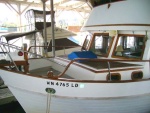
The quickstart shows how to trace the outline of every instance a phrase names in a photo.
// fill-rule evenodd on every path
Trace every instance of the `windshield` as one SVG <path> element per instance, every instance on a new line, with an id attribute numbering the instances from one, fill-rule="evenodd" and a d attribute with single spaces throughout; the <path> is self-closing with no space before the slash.
<path id="1" fill-rule="evenodd" d="M 93 7 L 99 6 L 100 5 L 109 3 L 119 1 L 124 1 L 122 0 L 89 0 L 89 1 Z"/>
<path id="2" fill-rule="evenodd" d="M 145 36 L 143 35 L 125 35 L 121 34 L 123 35 L 120 34 L 118 37 L 117 43 L 113 53 L 113 56 L 118 57 L 133 58 L 140 58 L 142 57 L 145 45 L 144 42 L 145 38 L 144 40 Z"/>
<path id="3" fill-rule="evenodd" d="M 98 55 L 107 57 L 111 47 L 113 39 L 113 37 L 110 37 L 109 34 L 97 33 L 95 33 L 93 38 L 92 47 L 91 45 L 90 50 L 94 52 L 94 53 Z"/>

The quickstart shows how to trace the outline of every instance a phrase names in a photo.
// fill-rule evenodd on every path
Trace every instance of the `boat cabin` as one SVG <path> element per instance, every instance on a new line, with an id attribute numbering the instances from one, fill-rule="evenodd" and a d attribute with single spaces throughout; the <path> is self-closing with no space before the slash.
<path id="1" fill-rule="evenodd" d="M 127 1 L 121 0 L 115 0 L 102 5 L 98 4 L 97 0 L 93 0 L 97 3 L 97 5 L 93 5 L 93 9 L 87 21 L 81 30 L 82 31 L 87 31 L 90 33 L 86 37 L 82 47 L 80 47 L 80 50 L 71 50 L 67 53 L 59 55 L 49 59 L 51 63 L 42 60 L 44 60 L 48 58 L 40 59 L 42 63 L 40 65 L 36 65 L 36 59 L 28 59 L 29 64 L 29 72 L 32 74 L 36 68 L 36 73 L 40 68 L 46 72 L 50 71 L 55 72 L 57 69 L 57 73 L 49 73 L 50 78 L 58 79 L 65 77 L 62 75 L 69 75 L 68 79 L 71 78 L 77 80 L 96 80 L 107 81 L 112 80 L 116 81 L 133 80 L 149 79 L 150 77 L 149 69 L 150 47 L 149 48 L 150 42 L 150 25 L 149 20 L 150 18 L 149 13 L 150 8 L 147 4 L 150 2 L 147 0 L 144 2 L 140 1 L 132 0 Z M 134 1 L 142 7 L 146 7 L 148 10 L 145 11 L 143 8 L 139 8 L 138 5 L 130 5 L 136 3 Z M 32 46 L 36 51 L 39 46 Z M 47 71 L 42 68 L 48 66 Z M 137 9 L 138 9 L 138 13 L 135 13 Z M 28 51 L 29 55 L 31 51 Z M 42 58 L 41 57 L 36 58 Z"/>
<path id="2" fill-rule="evenodd" d="M 40 56 L 36 58 L 28 58 L 26 61 L 29 67 L 28 72 L 14 71 L 11 65 L 4 66 L 0 65 L 0 75 L 4 81 L 8 86 L 27 113 L 39 113 L 43 112 L 60 113 L 150 113 L 150 63 L 150 5 L 150 0 L 91 0 L 86 0 L 93 8 L 89 17 L 81 30 L 86 31 L 90 32 L 86 37 L 81 50 L 72 51 L 68 54 L 51 57 Z M 100 3 L 104 1 L 104 5 Z M 0 42 L 1 46 L 4 43 Z"/>
<path id="3" fill-rule="evenodd" d="M 143 57 L 145 46 L 145 44 L 147 39 L 146 35 L 128 34 L 118 34 L 116 38 L 114 37 L 116 36 L 112 36 L 108 35 L 111 33 L 94 33 L 92 37 L 88 37 L 85 39 L 84 46 L 84 50 L 92 51 L 94 53 L 98 56 L 108 58 L 113 58 L 130 59 L 142 59 Z M 109 31 L 112 32 L 117 32 L 115 31 Z"/>

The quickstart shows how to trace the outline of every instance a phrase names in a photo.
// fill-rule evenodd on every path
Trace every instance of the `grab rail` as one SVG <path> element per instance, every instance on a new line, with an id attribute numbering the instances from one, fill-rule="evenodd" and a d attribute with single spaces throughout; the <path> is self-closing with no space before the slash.
<path id="1" fill-rule="evenodd" d="M 110 62 L 114 62 L 118 61 L 119 63 L 119 61 L 124 62 L 149 62 L 150 64 L 150 60 L 135 60 L 137 59 L 133 60 L 134 59 L 130 60 L 122 60 L 116 59 L 118 60 L 114 59 L 96 59 L 82 58 L 77 58 L 73 60 L 72 60 L 66 65 L 63 64 L 52 59 L 50 59 L 55 57 L 52 57 L 48 58 L 41 55 L 39 55 L 35 53 L 29 52 L 30 48 L 28 51 L 25 51 L 20 47 L 6 43 L 2 42 L 0 42 L 1 45 L 7 46 L 17 49 L 26 53 L 34 54 L 35 55 L 47 60 L 55 63 L 64 67 L 65 67 L 64 71 L 59 74 L 55 76 L 52 76 L 52 78 L 57 79 L 60 77 L 62 77 L 73 63 L 77 61 L 86 61 L 101 62 L 107 62 L 108 66 L 109 77 L 110 75 L 111 76 L 110 70 Z M 110 79 L 112 78 L 110 76 Z M 45 46 L 40 46 L 43 47 Z M 11 60 L 13 60 L 12 58 Z"/>
<path id="2" fill-rule="evenodd" d="M 73 47 L 82 47 L 80 46 L 30 46 L 28 50 L 28 52 L 32 49 L 30 48 L 37 47 L 47 48 L 50 47 L 58 47 L 62 48 Z"/>
<path id="3" fill-rule="evenodd" d="M 43 49 L 47 48 L 47 49 L 51 47 L 52 49 L 52 47 L 59 48 L 61 49 L 61 47 L 64 51 L 64 56 L 66 54 L 65 51 L 65 50 L 69 48 L 82 47 L 80 46 L 30 46 L 28 50 L 28 53 L 31 49 L 32 48 L 45 48 Z M 50 52 L 49 50 L 48 52 Z"/>
<path id="4" fill-rule="evenodd" d="M 77 61 L 82 61 L 80 60 L 84 61 L 88 61 L 99 62 L 97 61 L 102 62 L 107 62 L 108 64 L 108 70 L 110 77 L 111 75 L 110 70 L 110 66 L 109 62 L 114 62 L 118 61 L 119 63 L 119 61 L 126 62 L 149 62 L 150 64 L 150 60 L 122 60 L 108 59 L 96 59 L 82 58 L 77 58 L 72 60 L 71 60 L 66 67 L 63 72 L 55 76 L 51 76 L 50 78 L 57 79 L 60 77 L 62 77 L 72 64 Z M 111 81 L 111 76 L 110 79 Z"/>
<path id="5" fill-rule="evenodd" d="M 7 50 L 5 46 L 4 45 L 4 50 L 5 48 L 6 52 L 8 55 L 13 64 L 17 70 L 18 71 L 20 70 L 18 68 L 11 56 Z M 0 44 L 0 46 L 1 46 L 1 45 Z"/>
<path id="6" fill-rule="evenodd" d="M 48 57 L 48 58 L 38 54 L 27 51 L 24 51 L 23 48 L 10 44 L 4 42 L 0 42 L 1 45 L 10 47 L 23 52 L 25 53 L 29 53 L 33 55 L 35 55 L 41 58 L 52 62 L 60 65 L 64 67 L 65 67 L 67 66 L 63 64 L 55 61 L 52 59 L 50 59 L 55 57 Z M 10 58 L 11 57 L 8 51 L 5 53 L 7 53 L 9 57 L 13 63 L 16 68 L 15 62 L 13 61 L 12 60 L 14 59 Z M 27 60 L 28 60 L 28 59 L 27 58 Z M 18 69 L 17 68 L 17 70 L 18 70 Z"/>

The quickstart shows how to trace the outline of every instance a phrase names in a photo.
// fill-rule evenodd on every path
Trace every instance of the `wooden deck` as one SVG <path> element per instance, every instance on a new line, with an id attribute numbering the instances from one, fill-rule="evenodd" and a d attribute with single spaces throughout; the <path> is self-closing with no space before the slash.
<path id="1" fill-rule="evenodd" d="M 96 69 L 107 69 L 108 67 L 108 63 L 107 62 L 99 61 L 100 62 L 96 61 L 92 62 L 94 61 L 84 61 L 84 60 L 80 62 L 77 63 L 84 64 L 85 66 L 89 66 Z M 109 61 L 110 67 L 111 69 L 115 68 L 119 68 L 132 67 L 142 66 L 142 65 L 127 63 L 120 62 L 114 61 L 110 62 Z M 69 60 L 67 56 L 68 55 L 62 55 L 58 57 L 59 59 L 59 57 L 64 59 Z"/>
<path id="2" fill-rule="evenodd" d="M 84 62 L 80 62 L 83 64 L 87 65 L 96 69 L 104 69 L 108 68 L 108 63 L 106 62 L 93 62 L 88 61 Z M 117 62 L 109 62 L 110 66 L 110 68 L 120 68 L 131 67 L 135 66 L 133 67 L 138 66 L 142 66 L 140 65 L 127 63 Z"/>

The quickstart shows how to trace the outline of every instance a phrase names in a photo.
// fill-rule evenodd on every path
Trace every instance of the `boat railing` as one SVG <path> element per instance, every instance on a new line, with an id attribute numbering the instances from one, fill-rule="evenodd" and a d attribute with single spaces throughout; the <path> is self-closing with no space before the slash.
<path id="1" fill-rule="evenodd" d="M 54 57 L 49 57 L 45 56 L 35 53 L 27 51 L 27 47 L 25 43 L 24 47 L 19 47 L 15 45 L 9 44 L 4 42 L 0 42 L 0 47 L 1 47 L 3 51 L 2 53 L 5 54 L 5 59 L 1 59 L 6 61 L 4 63 L 9 59 L 10 63 L 8 64 L 0 64 L 0 68 L 2 66 L 13 66 L 11 65 L 15 66 L 16 70 L 19 71 L 21 70 L 19 68 L 18 70 L 18 65 L 23 65 L 26 67 L 24 68 L 28 68 L 28 55 L 31 54 L 34 56 L 36 56 L 36 58 L 40 58 L 53 62 L 62 66 L 65 67 L 66 65 L 60 63 L 53 60 Z M 13 53 L 15 53 L 20 54 L 17 52 L 22 52 L 24 56 L 19 56 L 24 58 L 15 59 L 12 54 Z M 16 49 L 16 51 L 10 51 L 9 52 L 10 48 Z M 25 72 L 30 72 L 28 71 L 30 70 L 26 69 Z M 6 56 L 9 57 L 7 60 Z"/>
<path id="2" fill-rule="evenodd" d="M 150 60 L 130 60 L 126 59 L 128 60 L 123 60 L 119 59 L 121 60 L 117 59 L 100 59 L 94 58 L 96 59 L 84 58 L 74 58 L 76 59 L 71 60 L 65 67 L 64 71 L 58 75 L 53 76 L 49 76 L 50 78 L 57 79 L 63 76 L 72 64 L 80 62 L 90 62 L 88 61 L 93 62 L 106 62 L 107 63 L 108 75 L 110 76 L 109 79 L 111 82 L 111 67 L 110 62 L 127 62 L 125 63 L 129 62 L 127 63 L 136 62 L 137 63 L 138 62 L 142 63 L 140 62 L 146 62 L 150 63 Z M 143 65 L 139 65 L 137 66 L 141 66 Z M 80 67 L 85 68 L 83 66 Z"/>
<path id="3" fill-rule="evenodd" d="M 68 52 L 68 48 L 70 50 L 69 53 L 71 52 L 76 50 L 77 52 L 77 50 L 80 51 L 81 50 L 81 46 L 34 46 L 30 46 L 28 50 L 29 54 L 31 52 L 34 53 L 38 53 L 42 55 L 43 53 L 40 53 L 39 49 L 40 51 L 42 48 L 44 53 L 44 49 L 45 50 L 49 50 L 47 51 L 49 52 L 44 54 L 46 57 L 52 57 L 52 52 L 52 48 L 55 47 L 56 51 L 58 51 L 59 54 L 60 52 L 59 50 L 63 51 L 61 53 L 61 54 L 58 55 L 64 55 L 68 54 L 67 50 Z M 36 56 L 32 56 L 30 57 L 30 54 L 29 56 L 30 58 L 35 57 L 38 57 Z M 58 56 L 57 53 L 56 56 Z M 38 48 L 39 50 L 36 49 Z M 49 54 L 50 52 L 51 54 Z M 73 49 L 74 47 L 74 50 Z"/>
<path id="4" fill-rule="evenodd" d="M 19 68 L 18 70 L 18 65 L 24 65 L 27 69 L 28 67 L 28 54 L 32 54 L 38 56 L 40 58 L 53 62 L 64 67 L 64 70 L 57 75 L 51 76 L 47 76 L 54 79 L 58 79 L 63 76 L 73 63 L 74 64 L 80 66 L 83 68 L 85 67 L 87 69 L 90 67 L 87 67 L 80 62 L 97 62 L 100 64 L 98 65 L 102 64 L 98 62 L 106 62 L 107 63 L 107 67 L 106 67 L 109 77 L 110 75 L 111 76 L 111 67 L 112 68 L 110 64 L 112 62 L 127 62 L 125 63 L 133 62 L 137 62 L 135 63 L 140 62 L 138 63 L 142 62 L 146 62 L 150 63 L 150 60 L 135 60 L 131 59 L 133 60 L 126 59 L 128 60 L 123 59 L 125 60 L 119 59 L 121 60 L 117 59 L 102 59 L 94 58 L 96 59 L 84 58 L 78 58 L 71 60 L 66 59 L 67 63 L 68 64 L 65 64 L 61 63 L 56 60 L 56 62 L 53 58 L 55 57 L 48 57 L 37 54 L 29 51 L 30 49 L 28 51 L 22 47 L 20 47 L 6 43 L 2 42 L 0 42 L 0 46 L 2 46 L 0 47 L 5 46 L 2 48 L 6 49 L 5 54 L 7 54 L 10 59 L 11 63 L 12 63 L 11 66 L 15 66 L 16 70 L 19 71 L 21 70 Z M 22 51 L 26 57 L 24 55 L 24 62 L 19 63 L 14 60 L 10 53 L 11 52 L 7 50 L 6 46 L 8 46 L 10 48 L 14 48 L 19 51 Z M 24 71 L 27 72 L 28 72 L 28 70 Z M 141 66 L 143 65 L 139 65 L 137 66 Z M 88 69 L 90 70 L 93 68 Z M 110 79 L 111 81 L 111 77 L 110 77 Z M 0 67 L 2 66 L 1 64 Z M 6 66 L 8 65 L 3 65 Z M 10 66 L 9 64 L 8 66 Z"/>
<path id="5" fill-rule="evenodd" d="M 64 67 L 65 67 L 65 70 L 61 73 L 60 74 L 55 76 L 55 78 L 59 78 L 59 77 L 63 76 L 70 66 L 74 62 L 78 60 L 86 60 L 84 59 L 75 59 L 71 61 L 69 61 L 71 62 L 67 64 L 69 65 L 65 65 L 59 62 L 55 61 L 49 58 L 53 58 L 54 57 L 49 57 L 41 55 L 36 53 L 30 52 L 31 48 L 42 47 L 42 48 L 46 48 L 49 46 L 31 46 L 28 50 L 27 52 L 27 49 L 20 47 L 19 47 L 15 45 L 9 44 L 4 42 L 0 42 L 1 46 L 0 44 L 0 47 L 4 49 L 2 49 L 4 53 L 4 54 L 8 55 L 9 58 L 12 63 L 12 65 L 14 65 L 17 71 L 21 71 L 18 69 L 18 66 L 14 60 L 12 55 L 11 57 L 11 52 L 9 51 L 11 47 L 12 48 L 18 50 L 16 51 L 21 51 L 25 54 L 27 55 L 25 56 L 24 57 L 25 60 L 28 64 L 28 58 L 29 54 L 34 55 L 32 56 L 36 56 L 36 58 L 41 58 L 47 60 L 48 60 Z M 30 71 L 28 70 L 28 68 L 26 72 Z M 61 47 L 63 46 L 59 46 L 57 47 Z"/>
<path id="6" fill-rule="evenodd" d="M 8 51 L 9 47 L 9 46 L 13 46 L 13 48 L 19 48 L 12 45 L 2 42 L 1 42 L 0 46 L 1 50 L 5 53 L 4 54 L 9 56 L 7 57 L 9 57 L 11 62 L 12 62 L 18 72 L 19 70 L 16 64 L 10 54 L 9 49 Z M 8 46 L 8 48 L 5 47 Z M 3 44 L 3 48 L 2 46 Z M 4 52 L 4 51 L 5 51 L 6 52 Z"/>

